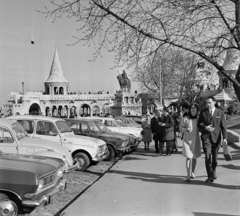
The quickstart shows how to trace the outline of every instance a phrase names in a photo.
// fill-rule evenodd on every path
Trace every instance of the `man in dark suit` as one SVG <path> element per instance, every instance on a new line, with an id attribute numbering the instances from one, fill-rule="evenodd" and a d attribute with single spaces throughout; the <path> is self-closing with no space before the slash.
<path id="1" fill-rule="evenodd" d="M 206 108 L 201 111 L 200 114 L 198 121 L 198 125 L 201 132 L 202 132 L 201 137 L 203 148 L 205 155 L 205 164 L 208 176 L 208 179 L 206 179 L 206 182 L 212 182 L 217 178 L 216 173 L 217 162 L 218 152 L 220 147 L 221 141 L 221 134 L 222 132 L 223 141 L 222 145 L 227 145 L 227 133 L 226 124 L 223 111 L 215 107 L 215 99 L 211 97 L 210 97 L 205 100 L 206 105 Z"/>
<path id="2" fill-rule="evenodd" d="M 153 136 L 153 139 L 155 143 L 155 152 L 158 153 L 159 153 L 159 145 L 160 137 L 160 133 L 159 118 L 160 114 L 159 110 L 155 110 L 154 112 L 154 116 L 151 120 L 151 128 Z"/>

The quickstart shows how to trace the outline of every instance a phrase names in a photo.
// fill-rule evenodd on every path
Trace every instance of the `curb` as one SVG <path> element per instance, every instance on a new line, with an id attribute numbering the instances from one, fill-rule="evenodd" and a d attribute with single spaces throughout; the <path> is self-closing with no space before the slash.
<path id="1" fill-rule="evenodd" d="M 125 156 L 121 157 L 118 157 L 114 159 L 116 160 L 111 162 L 113 163 L 109 165 L 110 166 L 105 168 L 107 169 L 103 171 L 105 172 L 100 173 L 96 173 L 90 169 L 88 173 L 89 173 L 96 176 L 96 179 L 92 179 L 94 180 L 88 185 L 86 185 L 84 181 L 80 182 L 80 188 L 82 188 L 82 189 L 77 195 L 73 196 L 71 200 L 64 205 L 64 207 L 58 208 L 56 208 L 56 206 L 50 204 L 45 206 L 40 206 L 36 208 L 31 212 L 29 213 L 25 213 L 24 216 L 62 216 L 66 215 L 64 211 L 69 205 L 70 205 L 79 197 L 91 186 L 102 177 L 103 177 L 105 173 L 106 173 L 116 164 L 122 160 Z M 81 173 L 78 174 L 81 175 Z M 81 186 L 82 184 L 83 186 L 83 187 Z M 50 209 L 52 210 L 47 210 Z"/>
<path id="2" fill-rule="evenodd" d="M 60 210 L 55 214 L 52 216 L 62 216 L 66 215 L 64 211 L 68 206 L 69 206 L 78 198 L 90 187 L 96 182 L 102 178 L 105 174 L 106 173 L 116 164 L 121 161 L 121 159 L 125 158 L 123 157 L 122 157 L 118 159 L 110 166 L 109 167 L 105 172 L 100 175 L 99 176 L 96 180 L 92 182 L 93 183 L 89 185 L 75 197 L 63 208 Z"/>

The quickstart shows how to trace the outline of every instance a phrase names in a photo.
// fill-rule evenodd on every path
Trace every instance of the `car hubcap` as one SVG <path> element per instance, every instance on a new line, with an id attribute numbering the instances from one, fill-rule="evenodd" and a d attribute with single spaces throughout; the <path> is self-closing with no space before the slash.
<path id="1" fill-rule="evenodd" d="M 17 216 L 18 212 L 18 209 L 15 203 L 10 200 L 4 200 L 0 202 L 0 213 L 4 216 Z"/>
<path id="2" fill-rule="evenodd" d="M 75 159 L 77 163 L 78 163 L 80 168 L 84 166 L 85 165 L 85 161 L 84 158 L 80 157 L 78 157 Z"/>

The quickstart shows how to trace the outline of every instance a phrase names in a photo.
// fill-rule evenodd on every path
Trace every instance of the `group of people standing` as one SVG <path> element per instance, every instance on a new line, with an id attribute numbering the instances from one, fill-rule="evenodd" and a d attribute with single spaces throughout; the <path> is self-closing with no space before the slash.
<path id="1" fill-rule="evenodd" d="M 147 115 L 145 120 L 143 121 L 142 126 L 143 130 L 142 131 L 143 138 L 142 139 L 144 143 L 145 147 L 145 150 L 149 150 L 149 144 L 152 140 L 153 139 L 155 143 L 155 152 L 159 154 L 159 155 L 163 155 L 164 142 L 165 144 L 166 142 L 166 149 L 167 147 L 166 155 L 169 156 L 171 155 L 176 138 L 175 128 L 175 124 L 173 116 L 170 114 L 169 109 L 168 107 L 164 107 L 163 109 L 154 111 L 154 116 L 152 119 L 150 115 Z"/>
<path id="2" fill-rule="evenodd" d="M 227 145 L 227 134 L 226 123 L 223 110 L 215 106 L 216 104 L 215 99 L 211 97 L 208 97 L 205 102 L 206 107 L 200 111 L 197 103 L 192 103 L 181 119 L 179 125 L 179 129 L 182 134 L 181 138 L 183 142 L 182 154 L 186 159 L 186 164 L 187 176 L 186 181 L 189 182 L 195 177 L 195 171 L 197 160 L 201 155 L 201 144 L 205 155 L 205 165 L 208 177 L 206 180 L 207 184 L 213 182 L 217 177 L 216 170 L 218 162 L 218 152 L 221 145 Z M 170 156 L 175 144 L 177 148 L 176 135 L 176 121 L 169 111 L 168 107 L 164 107 L 163 110 L 155 110 L 153 118 L 149 114 L 142 123 L 143 133 L 143 141 L 145 145 L 145 149 L 149 151 L 149 144 L 153 139 L 155 143 L 155 147 L 156 151 L 159 155 L 163 155 L 163 151 L 164 143 L 166 143 L 166 155 Z"/>

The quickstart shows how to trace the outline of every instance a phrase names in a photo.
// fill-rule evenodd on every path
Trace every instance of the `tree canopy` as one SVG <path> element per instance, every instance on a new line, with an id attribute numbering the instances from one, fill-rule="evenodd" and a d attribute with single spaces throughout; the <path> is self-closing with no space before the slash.
<path id="1" fill-rule="evenodd" d="M 89 45 L 94 44 L 97 48 L 94 57 L 100 55 L 103 48 L 116 53 L 115 61 L 117 65 L 125 64 L 129 66 L 135 66 L 137 70 L 140 66 L 143 67 L 148 57 L 152 56 L 160 49 L 171 46 L 185 50 L 203 59 L 211 64 L 223 75 L 232 82 L 239 100 L 240 100 L 240 74 L 239 59 L 235 59 L 237 67 L 233 66 L 232 70 L 225 69 L 223 66 L 223 60 L 228 50 L 239 52 L 240 48 L 240 0 L 169 0 L 71 0 L 67 1 L 63 0 L 49 0 L 52 4 L 53 8 L 46 8 L 45 12 L 47 16 L 52 16 L 56 19 L 66 15 L 67 16 L 75 19 L 79 24 L 79 30 L 85 34 L 82 38 L 75 38 L 74 45 L 80 41 L 84 41 Z M 234 76 L 231 75 L 234 69 Z"/>

